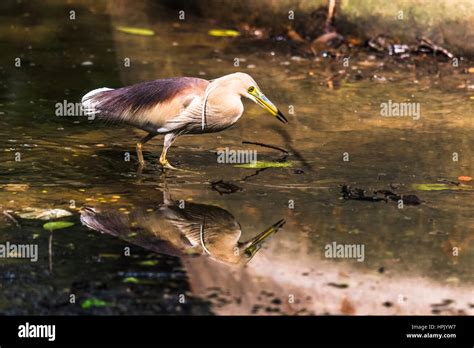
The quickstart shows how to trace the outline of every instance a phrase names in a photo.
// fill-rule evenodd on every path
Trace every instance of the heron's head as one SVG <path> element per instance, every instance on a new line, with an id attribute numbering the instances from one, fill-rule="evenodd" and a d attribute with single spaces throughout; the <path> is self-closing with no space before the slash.
<path id="1" fill-rule="evenodd" d="M 264 95 L 255 81 L 251 76 L 245 73 L 237 72 L 220 78 L 215 81 L 222 85 L 226 85 L 230 87 L 234 92 L 253 101 L 269 112 L 270 114 L 274 116 L 280 121 L 286 125 L 288 121 L 281 111 Z"/>
<path id="2" fill-rule="evenodd" d="M 250 240 L 246 242 L 240 243 L 239 248 L 245 252 L 243 253 L 245 262 L 249 262 L 255 255 L 259 251 L 263 244 L 266 240 L 280 229 L 286 223 L 285 219 L 282 219 L 277 222 Z"/>

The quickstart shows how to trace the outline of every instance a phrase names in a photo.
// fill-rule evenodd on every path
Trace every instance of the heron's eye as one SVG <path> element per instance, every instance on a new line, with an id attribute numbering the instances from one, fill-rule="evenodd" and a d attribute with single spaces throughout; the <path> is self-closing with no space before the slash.
<path id="1" fill-rule="evenodd" d="M 253 93 L 255 91 L 255 87 L 252 86 L 248 88 L 248 92 L 251 93 Z"/>

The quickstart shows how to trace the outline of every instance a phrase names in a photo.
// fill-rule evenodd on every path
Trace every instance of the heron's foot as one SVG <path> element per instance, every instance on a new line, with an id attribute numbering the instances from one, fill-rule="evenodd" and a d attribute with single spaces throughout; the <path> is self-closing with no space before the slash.
<path id="1" fill-rule="evenodd" d="M 160 158 L 160 164 L 164 170 L 165 169 L 179 170 L 179 169 L 172 166 L 166 158 L 164 159 Z"/>
<path id="2" fill-rule="evenodd" d="M 161 159 L 160 157 L 160 164 L 163 170 L 167 169 L 174 170 L 182 172 L 197 174 L 200 174 L 197 172 L 193 171 L 175 167 L 170 164 L 167 159 Z"/>

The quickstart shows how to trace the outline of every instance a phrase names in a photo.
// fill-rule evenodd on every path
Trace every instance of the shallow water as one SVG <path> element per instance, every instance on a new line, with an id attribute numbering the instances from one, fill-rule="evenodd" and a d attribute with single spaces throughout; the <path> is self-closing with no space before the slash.
<path id="1" fill-rule="evenodd" d="M 12 314 L 61 313 L 192 313 L 389 314 L 393 313 L 442 314 L 473 313 L 474 302 L 472 188 L 469 181 L 461 187 L 449 184 L 441 191 L 420 191 L 415 185 L 457 181 L 458 176 L 472 176 L 473 76 L 461 72 L 468 62 L 457 68 L 430 56 L 401 61 L 355 50 L 347 68 L 336 58 L 305 59 L 294 55 L 286 42 L 211 37 L 206 33 L 216 25 L 204 20 L 174 21 L 169 12 L 154 10 L 152 18 L 128 18 L 126 9 L 97 9 L 92 5 L 76 8 L 78 16 L 73 22 L 67 18 L 68 8 L 47 1 L 41 5 L 10 6 L 17 16 L 1 17 L 0 95 L 1 209 L 9 212 L 0 222 L 0 241 L 39 244 L 40 261 L 0 260 L 0 312 Z M 236 71 L 251 73 L 265 94 L 287 114 L 289 125 L 282 125 L 257 106 L 245 101 L 245 114 L 233 128 L 217 134 L 181 137 L 170 150 L 169 159 L 176 166 L 190 170 L 163 172 L 156 166 L 161 148 L 159 137 L 144 146 L 147 167 L 139 174 L 133 144 L 144 135 L 138 130 L 90 121 L 83 117 L 55 117 L 55 104 L 64 100 L 75 103 L 91 88 L 120 86 L 170 76 L 197 76 L 210 79 Z M 291 167 L 259 171 L 216 162 L 217 148 L 258 150 L 258 160 L 275 161 L 282 156 L 278 151 L 241 142 L 265 142 L 288 150 Z M 42 228 L 43 221 L 18 219 L 19 229 L 10 217 L 27 207 L 67 209 L 74 215 L 63 219 L 76 222 L 72 228 L 50 232 Z M 343 200 L 340 193 L 343 184 L 371 191 L 391 190 L 400 195 L 416 194 L 424 203 L 400 208 L 393 202 Z M 287 223 L 267 239 L 249 262 L 244 253 L 235 264 L 230 245 L 251 239 L 283 218 Z M 226 217 L 203 242 L 214 244 L 214 250 L 184 243 L 179 237 L 191 222 L 197 232 L 202 218 L 205 232 L 217 215 Z M 325 246 L 334 242 L 364 245 L 365 260 L 325 258 Z M 421 117 L 380 117 L 380 104 L 389 101 L 420 103 Z M 101 234 L 80 224 L 80 208 L 85 205 L 95 207 L 98 218 L 108 213 Z M 154 29 L 157 36 L 145 37 L 121 33 L 113 29 L 120 24 Z M 219 194 L 210 184 L 221 179 L 243 189 L 231 194 Z M 92 297 L 107 301 L 107 306 L 83 310 L 79 304 Z M 183 216 L 169 216 L 169 207 L 184 201 Z M 14 67 L 14 58 L 21 57 L 22 67 Z M 172 203 L 163 205 L 163 195 L 168 195 Z M 77 296 L 77 304 L 69 303 L 71 293 Z M 124 58 L 130 58 L 131 67 L 124 67 Z M 234 58 L 240 58 L 240 67 L 234 67 Z M 132 255 L 123 255 L 128 246 Z M 453 257 L 453 247 L 460 251 Z"/>

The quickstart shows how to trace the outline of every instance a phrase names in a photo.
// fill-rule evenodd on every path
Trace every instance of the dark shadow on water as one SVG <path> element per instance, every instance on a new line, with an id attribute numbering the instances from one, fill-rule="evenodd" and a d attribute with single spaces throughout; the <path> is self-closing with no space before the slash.
<path id="1" fill-rule="evenodd" d="M 289 150 L 290 153 L 299 161 L 303 164 L 303 168 L 310 170 L 312 170 L 312 166 L 311 165 L 303 156 L 292 144 L 292 137 L 289 132 L 289 131 L 280 127 L 275 126 L 271 126 L 272 130 L 276 133 L 277 133 L 283 138 L 285 146 L 284 147 Z"/>

